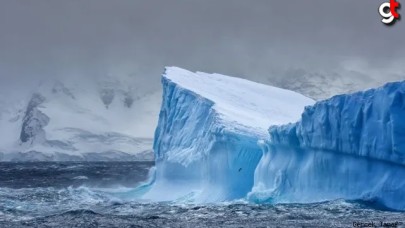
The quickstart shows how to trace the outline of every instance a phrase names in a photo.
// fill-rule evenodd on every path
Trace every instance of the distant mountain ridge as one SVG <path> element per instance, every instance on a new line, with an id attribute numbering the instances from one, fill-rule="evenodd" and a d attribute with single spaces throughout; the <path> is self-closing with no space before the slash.
<path id="1" fill-rule="evenodd" d="M 380 77 L 372 77 L 362 73 L 354 71 L 334 72 L 312 72 L 301 69 L 290 69 L 283 72 L 282 77 L 268 77 L 260 81 L 260 82 L 295 91 L 309 97 L 319 101 L 320 100 L 326 99 L 339 94 L 350 93 L 384 85 L 386 82 L 405 80 L 405 75 L 401 76 L 397 75 L 383 75 Z"/>

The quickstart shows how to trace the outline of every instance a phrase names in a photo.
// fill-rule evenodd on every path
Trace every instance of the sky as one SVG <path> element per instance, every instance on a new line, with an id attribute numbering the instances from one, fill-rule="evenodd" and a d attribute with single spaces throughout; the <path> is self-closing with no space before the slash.
<path id="1" fill-rule="evenodd" d="M 334 72 L 357 71 L 377 77 L 385 77 L 392 76 L 405 79 L 405 21 L 399 21 L 393 26 L 388 27 L 382 24 L 378 9 L 383 0 L 249 0 L 74 0 L 0 0 L 0 89 L 23 85 L 30 85 L 39 79 L 62 78 L 89 78 L 106 76 L 119 77 L 123 75 L 131 75 L 143 85 L 159 89 L 160 76 L 165 66 L 177 66 L 196 71 L 214 72 L 248 78 L 258 81 L 263 77 L 283 77 L 283 71 L 290 69 L 302 69 L 313 71 Z"/>

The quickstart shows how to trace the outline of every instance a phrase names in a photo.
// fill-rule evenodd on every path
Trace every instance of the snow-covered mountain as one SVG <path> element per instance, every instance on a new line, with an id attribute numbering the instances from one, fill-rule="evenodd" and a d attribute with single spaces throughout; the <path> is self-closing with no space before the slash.
<path id="1" fill-rule="evenodd" d="M 153 160 L 152 145 L 152 138 L 160 103 L 160 92 L 147 91 L 130 78 L 117 79 L 111 77 L 96 81 L 86 80 L 81 80 L 77 82 L 73 80 L 55 81 L 46 81 L 27 89 L 0 94 L 0 160 L 63 160 Z"/>
<path id="2" fill-rule="evenodd" d="M 303 70 L 290 70 L 285 73 L 285 76 L 271 83 L 277 86 L 295 91 L 317 100 L 320 100 L 328 98 L 338 94 L 347 93 L 365 89 L 380 83 L 377 81 L 372 79 L 372 78 L 362 74 L 354 72 L 347 72 L 343 75 L 336 73 L 327 74 L 318 72 L 307 72 Z"/>
<path id="3" fill-rule="evenodd" d="M 363 72 L 353 70 L 325 71 L 310 71 L 298 68 L 291 68 L 277 72 L 273 72 L 271 76 L 264 76 L 257 78 L 253 78 L 253 80 L 266 84 L 294 91 L 317 100 L 323 100 L 339 94 L 350 93 L 377 87 L 381 86 L 388 82 L 393 81 L 405 80 L 405 76 L 401 75 L 387 73 L 382 76 L 380 74 L 371 76 Z"/>

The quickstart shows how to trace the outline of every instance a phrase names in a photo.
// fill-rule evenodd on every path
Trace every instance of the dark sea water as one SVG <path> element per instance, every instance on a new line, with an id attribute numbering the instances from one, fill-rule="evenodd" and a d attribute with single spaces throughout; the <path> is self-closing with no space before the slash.
<path id="1" fill-rule="evenodd" d="M 369 203 L 359 202 L 350 202 L 342 200 L 312 204 L 257 205 L 245 203 L 241 201 L 216 204 L 197 205 L 191 204 L 161 203 L 153 203 L 141 202 L 123 196 L 132 190 L 141 182 L 147 179 L 149 168 L 153 166 L 153 162 L 115 162 L 71 163 L 0 163 L 0 227 L 134 227 L 285 227 L 368 227 L 372 224 L 379 228 L 383 221 L 387 227 L 405 227 L 405 212 L 388 211 Z"/>

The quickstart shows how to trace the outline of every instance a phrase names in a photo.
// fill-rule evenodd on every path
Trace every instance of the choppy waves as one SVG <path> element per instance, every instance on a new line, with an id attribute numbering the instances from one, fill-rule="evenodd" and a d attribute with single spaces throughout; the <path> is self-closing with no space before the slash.
<path id="1" fill-rule="evenodd" d="M 362 202 L 349 202 L 341 200 L 312 204 L 280 204 L 276 205 L 264 204 L 251 204 L 241 201 L 230 202 L 218 204 L 206 204 L 202 205 L 173 202 L 156 203 L 118 198 L 116 192 L 126 193 L 131 191 L 125 189 L 110 191 L 82 187 L 74 188 L 70 187 L 65 189 L 43 188 L 18 190 L 5 188 L 0 188 L 0 227 L 119 227 L 245 227 L 341 227 L 347 227 L 352 226 L 353 222 L 396 222 L 403 224 L 405 216 L 402 212 L 384 211 L 372 207 Z"/>
<path id="2" fill-rule="evenodd" d="M 30 171 L 33 165 L 20 167 L 27 174 L 13 186 L 11 182 L 0 182 L 0 227 L 134 227 L 351 227 L 354 222 L 374 222 L 378 225 L 380 221 L 405 223 L 405 213 L 385 210 L 372 202 L 345 201 L 341 200 L 311 204 L 253 204 L 243 200 L 213 204 L 193 204 L 184 199 L 168 202 L 149 202 L 143 201 L 139 198 L 150 186 L 154 179 L 153 168 L 147 180 L 148 171 L 144 173 L 142 179 L 135 180 L 133 186 L 119 185 L 114 181 L 112 186 L 95 184 L 92 173 L 108 171 L 110 179 L 122 171 L 119 164 L 111 164 L 97 165 L 87 164 L 87 171 L 82 171 L 82 165 L 70 166 L 71 177 L 78 176 L 74 169 L 81 169 L 81 175 L 90 179 L 80 178 L 80 181 L 85 181 L 79 186 L 69 185 L 69 182 L 57 183 L 48 180 L 45 175 L 42 179 L 38 176 L 35 180 L 43 183 L 30 183 Z M 132 168 L 140 167 L 145 168 L 145 164 L 134 164 Z M 21 187 L 22 182 L 35 187 Z M 55 170 L 67 167 L 56 164 Z M 113 169 L 106 169 L 105 166 L 117 166 Z M 68 175 L 62 171 L 61 176 Z M 172 194 L 168 190 L 165 194 Z M 127 169 L 128 165 L 121 168 Z M 73 178 L 67 178 L 74 182 Z M 96 169 L 88 168 L 92 166 Z M 9 183 L 6 187 L 4 183 Z"/>

